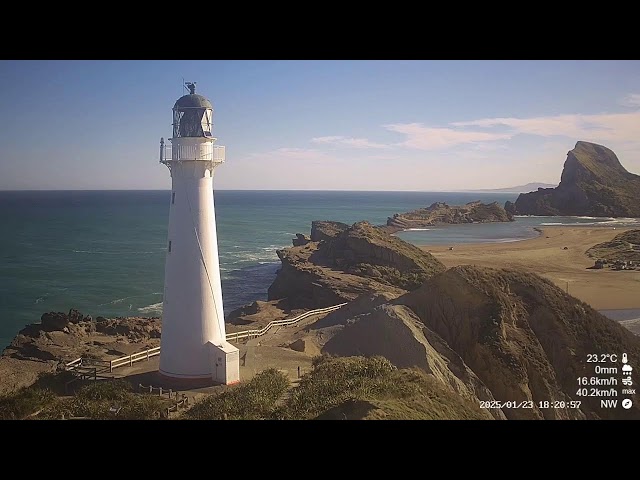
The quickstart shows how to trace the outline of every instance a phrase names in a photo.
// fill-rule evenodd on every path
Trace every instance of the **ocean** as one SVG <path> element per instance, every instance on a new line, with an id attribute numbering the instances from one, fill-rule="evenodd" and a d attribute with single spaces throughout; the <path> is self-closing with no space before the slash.
<path id="1" fill-rule="evenodd" d="M 39 321 L 43 312 L 77 309 L 86 315 L 111 317 L 120 316 L 157 316 L 161 314 L 170 191 L 0 191 L 0 202 L 0 350 L 4 349 L 25 325 Z M 437 201 L 457 205 L 476 200 L 485 202 L 515 200 L 517 193 L 418 192 L 269 191 L 237 191 L 215 190 L 215 201 L 223 296 L 225 314 L 255 300 L 266 300 L 268 289 L 280 265 L 275 250 L 289 246 L 296 233 L 310 234 L 311 220 L 334 220 L 350 224 L 363 219 L 375 224 L 384 224 L 389 216 L 429 205 Z M 536 237 L 535 227 L 550 224 L 634 224 L 635 220 L 608 219 L 583 217 L 518 217 L 515 222 L 491 224 L 456 225 L 396 233 L 400 238 L 415 244 L 455 244 L 471 242 L 504 242 Z"/>

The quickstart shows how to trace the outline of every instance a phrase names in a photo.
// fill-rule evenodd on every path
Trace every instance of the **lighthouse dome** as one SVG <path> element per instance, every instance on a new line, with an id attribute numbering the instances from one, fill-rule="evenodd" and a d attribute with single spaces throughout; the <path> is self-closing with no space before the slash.
<path id="1" fill-rule="evenodd" d="M 187 94 L 178 99 L 174 105 L 174 109 L 194 108 L 198 108 L 213 109 L 211 102 L 205 97 L 201 95 L 197 94 Z"/>
<path id="2" fill-rule="evenodd" d="M 189 89 L 189 94 L 183 96 L 176 101 L 173 110 L 173 138 L 186 137 L 212 137 L 212 120 L 213 108 L 211 102 L 205 97 L 195 93 L 195 82 L 186 82 L 186 85 Z"/>

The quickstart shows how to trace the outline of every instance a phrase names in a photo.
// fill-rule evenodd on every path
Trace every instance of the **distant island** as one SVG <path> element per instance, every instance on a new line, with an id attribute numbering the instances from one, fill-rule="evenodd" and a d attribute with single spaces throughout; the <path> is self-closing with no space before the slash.
<path id="1" fill-rule="evenodd" d="M 524 193 L 539 189 L 540 188 L 552 188 L 558 186 L 554 184 L 543 183 L 537 182 L 531 182 L 524 185 L 520 185 L 511 187 L 500 188 L 494 189 L 482 189 L 464 190 L 467 192 L 484 192 L 488 193 L 492 192 L 499 193 Z"/>
<path id="2" fill-rule="evenodd" d="M 397 213 L 388 218 L 386 225 L 380 227 L 388 233 L 394 233 L 398 231 L 411 229 L 424 228 L 435 225 L 450 224 L 505 222 L 513 221 L 513 216 L 496 202 L 485 204 L 479 201 L 474 201 L 461 206 L 450 206 L 442 202 L 436 202 L 428 207 L 404 213 Z"/>
<path id="3" fill-rule="evenodd" d="M 524 215 L 555 216 L 633 217 L 640 217 L 640 176 L 629 172 L 623 167 L 614 152 L 608 148 L 594 143 L 578 141 L 574 149 L 568 152 L 562 173 L 560 184 L 554 188 L 540 188 L 536 191 L 520 194 L 515 203 L 506 202 L 505 209 L 513 214 Z"/>

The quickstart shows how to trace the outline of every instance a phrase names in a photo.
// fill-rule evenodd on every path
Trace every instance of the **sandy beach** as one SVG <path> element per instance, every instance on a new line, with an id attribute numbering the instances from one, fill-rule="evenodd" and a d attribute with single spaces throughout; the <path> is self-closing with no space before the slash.
<path id="1" fill-rule="evenodd" d="M 640 308 L 640 270 L 616 271 L 607 268 L 601 270 L 589 269 L 595 261 L 585 254 L 586 250 L 596 244 L 610 240 L 618 234 L 632 228 L 622 228 L 550 226 L 542 228 L 540 237 L 521 241 L 502 243 L 467 244 L 444 246 L 427 245 L 419 247 L 430 252 L 448 267 L 466 264 L 499 268 L 514 268 L 532 271 L 552 281 L 570 294 L 599 310 Z"/>

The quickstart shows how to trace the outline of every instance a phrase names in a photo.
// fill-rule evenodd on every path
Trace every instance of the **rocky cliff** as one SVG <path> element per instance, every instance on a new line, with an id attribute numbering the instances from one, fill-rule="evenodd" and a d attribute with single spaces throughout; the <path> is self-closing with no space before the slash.
<path id="1" fill-rule="evenodd" d="M 470 202 L 462 206 L 450 206 L 445 203 L 437 202 L 428 207 L 404 213 L 398 213 L 388 218 L 385 230 L 389 233 L 412 228 L 422 228 L 435 225 L 444 224 L 478 223 L 497 222 L 504 222 L 513 221 L 513 216 L 500 205 L 496 202 L 488 204 L 484 204 L 479 201 Z"/>
<path id="2" fill-rule="evenodd" d="M 640 217 L 640 176 L 628 172 L 621 164 L 614 152 L 603 146 L 578 140 L 574 149 L 568 152 L 562 173 L 560 184 L 555 188 L 541 188 L 534 192 L 520 194 L 514 205 L 509 202 L 504 206 L 510 213 L 524 215 L 602 216 L 611 217 Z"/>
<path id="3" fill-rule="evenodd" d="M 360 222 L 345 228 L 333 222 L 317 222 L 311 236 L 312 241 L 303 246 L 293 247 L 276 251 L 283 264 L 268 292 L 269 301 L 287 297 L 292 308 L 318 308 L 352 300 L 363 294 L 373 292 L 386 292 L 396 296 L 418 287 L 430 276 L 445 270 L 444 265 L 428 253 L 391 235 L 367 222 Z"/>

